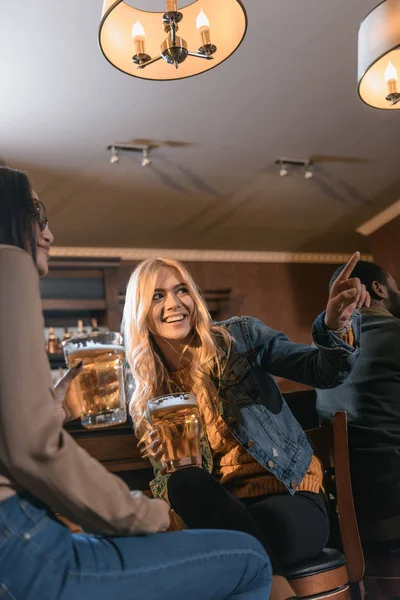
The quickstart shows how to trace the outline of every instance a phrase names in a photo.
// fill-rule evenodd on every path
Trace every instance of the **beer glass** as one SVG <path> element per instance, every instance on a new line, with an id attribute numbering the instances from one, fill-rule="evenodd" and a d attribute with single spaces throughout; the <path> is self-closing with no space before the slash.
<path id="1" fill-rule="evenodd" d="M 106 427 L 126 422 L 126 409 L 123 368 L 125 356 L 125 351 L 123 345 L 122 335 L 115 332 L 103 333 L 97 332 L 89 335 L 69 339 L 62 344 L 66 361 L 69 368 L 76 366 L 79 362 L 83 362 L 82 369 L 73 382 L 79 395 L 82 408 L 81 424 L 88 429 Z"/>
<path id="2" fill-rule="evenodd" d="M 200 420 L 196 397 L 194 394 L 182 393 L 178 393 L 153 399 L 148 402 L 148 412 L 149 420 L 157 428 L 164 450 L 163 466 L 168 474 L 180 468 L 191 466 L 201 466 L 202 461 L 200 447 Z"/>

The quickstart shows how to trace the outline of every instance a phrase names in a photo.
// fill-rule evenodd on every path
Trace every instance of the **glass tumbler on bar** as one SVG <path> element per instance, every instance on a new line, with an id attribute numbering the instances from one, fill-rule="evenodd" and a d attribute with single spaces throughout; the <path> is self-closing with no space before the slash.
<path id="1" fill-rule="evenodd" d="M 168 474 L 180 468 L 191 466 L 201 466 L 202 462 L 200 447 L 200 420 L 196 397 L 194 394 L 178 393 L 153 399 L 148 402 L 148 413 L 150 422 L 157 428 L 164 450 L 163 466 Z"/>
<path id="2" fill-rule="evenodd" d="M 90 429 L 110 426 L 126 422 L 127 418 L 124 382 L 124 368 L 125 352 L 121 333 L 110 332 L 108 333 L 93 333 L 89 335 L 69 339 L 62 344 L 67 365 L 70 368 L 76 366 L 81 360 L 83 364 L 81 370 L 74 381 L 82 407 L 81 423 L 85 427 Z"/>

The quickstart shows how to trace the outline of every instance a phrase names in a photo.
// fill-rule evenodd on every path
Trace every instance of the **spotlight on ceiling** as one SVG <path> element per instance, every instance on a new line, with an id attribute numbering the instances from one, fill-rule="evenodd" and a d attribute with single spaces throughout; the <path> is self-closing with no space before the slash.
<path id="1" fill-rule="evenodd" d="M 110 162 L 112 164 L 118 163 L 119 161 L 119 153 L 113 145 L 110 149 L 111 149 L 111 153 Z"/>
<path id="2" fill-rule="evenodd" d="M 280 167 L 279 174 L 281 177 L 285 177 L 287 176 L 289 172 L 286 164 L 284 162 Z"/>
<path id="3" fill-rule="evenodd" d="M 304 178 L 307 180 L 311 179 L 314 175 L 314 173 L 313 171 L 310 163 L 308 163 L 304 165 Z"/>
<path id="4" fill-rule="evenodd" d="M 149 158 L 149 148 L 143 148 L 142 151 L 142 157 L 141 166 L 143 167 L 150 166 L 152 163 L 150 159 Z"/>
<path id="5" fill-rule="evenodd" d="M 110 162 L 112 164 L 119 162 L 121 157 L 121 153 L 126 153 L 133 152 L 141 154 L 141 166 L 145 167 L 152 165 L 149 155 L 152 147 L 148 145 L 137 145 L 121 143 L 117 142 L 107 147 L 107 150 L 111 151 L 111 155 Z"/>

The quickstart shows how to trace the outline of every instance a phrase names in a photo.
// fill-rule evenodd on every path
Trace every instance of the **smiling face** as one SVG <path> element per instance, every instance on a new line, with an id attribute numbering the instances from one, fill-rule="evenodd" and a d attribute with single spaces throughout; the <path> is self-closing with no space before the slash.
<path id="1" fill-rule="evenodd" d="M 151 304 L 147 317 L 147 324 L 156 339 L 161 338 L 171 342 L 178 341 L 179 343 L 188 341 L 190 335 L 193 327 L 194 311 L 194 302 L 190 294 L 187 286 L 182 280 L 178 271 L 171 267 L 162 266 L 158 274 Z"/>

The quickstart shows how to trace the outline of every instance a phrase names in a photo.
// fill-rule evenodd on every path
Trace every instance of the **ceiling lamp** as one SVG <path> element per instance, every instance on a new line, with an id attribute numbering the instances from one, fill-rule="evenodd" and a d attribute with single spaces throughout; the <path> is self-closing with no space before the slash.
<path id="1" fill-rule="evenodd" d="M 145 11 L 132 7 L 122 0 L 104 0 L 103 11 L 99 31 L 99 45 L 105 57 L 114 67 L 132 76 L 152 80 L 162 80 L 181 79 L 199 74 L 216 66 L 225 60 L 237 49 L 244 37 L 247 25 L 246 12 L 240 0 L 196 0 L 179 10 L 177 0 L 166 0 L 166 13 Z"/>
<path id="2" fill-rule="evenodd" d="M 370 106 L 383 109 L 400 109 L 400 87 L 398 79 L 400 72 L 400 0 L 385 0 L 369 13 L 360 26 L 358 40 L 358 89 L 361 99 Z"/>

